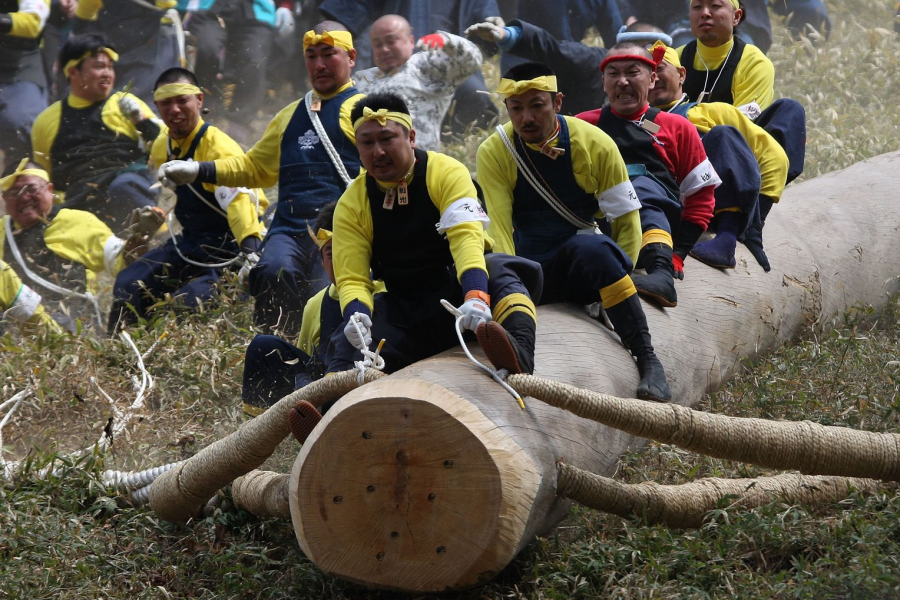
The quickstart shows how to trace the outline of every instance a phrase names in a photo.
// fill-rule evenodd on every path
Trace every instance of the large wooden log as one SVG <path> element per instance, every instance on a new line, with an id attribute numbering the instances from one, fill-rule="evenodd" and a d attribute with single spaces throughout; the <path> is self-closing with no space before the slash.
<path id="1" fill-rule="evenodd" d="M 475 585 L 499 572 L 528 542 L 564 518 L 569 503 L 556 495 L 556 460 L 601 474 L 612 475 L 619 455 L 643 441 L 532 400 L 523 411 L 510 396 L 466 360 L 459 350 L 421 362 L 350 393 L 330 410 L 299 453 L 290 478 L 290 509 L 298 540 L 306 555 L 327 573 L 373 586 L 424 592 Z M 821 325 L 856 303 L 883 305 L 897 289 L 900 212 L 896 210 L 900 155 L 895 152 L 790 188 L 765 227 L 766 248 L 774 269 L 766 275 L 741 245 L 736 270 L 718 271 L 688 259 L 685 282 L 678 282 L 679 307 L 663 311 L 645 305 L 655 346 L 669 376 L 674 397 L 679 404 L 693 405 L 728 379 L 741 359 L 765 354 L 813 324 Z M 638 380 L 635 364 L 615 336 L 574 306 L 557 305 L 540 308 L 535 374 L 617 396 L 632 396 Z"/>

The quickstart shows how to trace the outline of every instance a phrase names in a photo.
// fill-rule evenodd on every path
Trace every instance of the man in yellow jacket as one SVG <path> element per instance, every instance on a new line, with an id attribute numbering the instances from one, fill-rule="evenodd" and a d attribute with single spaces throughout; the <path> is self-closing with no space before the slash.
<path id="1" fill-rule="evenodd" d="M 155 182 L 147 167 L 147 150 L 159 133 L 160 128 L 148 106 L 131 94 L 113 91 L 116 81 L 114 65 L 119 56 L 103 37 L 95 34 L 70 37 L 60 51 L 59 62 L 68 79 L 70 90 L 68 97 L 51 105 L 37 117 L 32 130 L 32 147 L 35 159 L 49 174 L 58 192 L 65 192 L 65 206 L 94 213 L 113 230 L 118 232 L 127 225 L 133 209 L 155 204 L 155 192 L 149 188 Z"/>
<path id="2" fill-rule="evenodd" d="M 7 215 L 0 219 L 0 306 L 6 319 L 18 322 L 55 322 L 74 332 L 78 329 L 76 322 L 80 318 L 85 325 L 100 326 L 100 314 L 92 284 L 97 274 L 104 271 L 114 275 L 143 248 L 147 237 L 155 232 L 161 222 L 152 211 L 138 217 L 127 240 L 115 236 L 109 228 L 91 213 L 54 206 L 53 191 L 47 172 L 34 163 L 24 159 L 12 174 L 0 180 Z"/>
<path id="3" fill-rule="evenodd" d="M 114 288 L 115 303 L 110 316 L 110 331 L 148 316 L 148 307 L 168 292 L 192 309 L 215 296 L 223 269 L 240 267 L 258 252 L 263 232 L 258 215 L 269 205 L 263 191 L 198 183 L 176 186 L 177 201 L 173 210 L 182 228 L 181 232 L 118 274 Z M 240 146 L 219 129 L 204 122 L 201 116 L 204 96 L 193 73 L 178 66 L 165 71 L 158 77 L 154 87 L 155 103 L 168 130 L 156 139 L 151 154 L 153 164 L 161 164 L 173 158 L 197 161 L 244 156 Z"/>
<path id="4" fill-rule="evenodd" d="M 690 255 L 709 265 L 722 268 L 733 268 L 735 263 L 734 253 L 738 237 L 743 235 L 743 241 L 766 272 L 771 268 L 762 246 L 761 230 L 769 211 L 774 203 L 778 203 L 788 179 L 789 159 L 781 145 L 762 128 L 755 124 L 735 106 L 722 102 L 690 102 L 682 87 L 685 71 L 674 48 L 665 47 L 665 56 L 657 69 L 657 81 L 649 96 L 650 106 L 686 117 L 700 132 L 708 156 L 723 183 L 715 191 L 716 202 L 714 227 L 718 233 L 714 240 L 695 244 Z"/>

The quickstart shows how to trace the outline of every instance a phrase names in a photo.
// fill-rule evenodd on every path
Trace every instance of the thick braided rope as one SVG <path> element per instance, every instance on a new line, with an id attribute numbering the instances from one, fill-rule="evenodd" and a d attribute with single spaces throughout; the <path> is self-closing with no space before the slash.
<path id="1" fill-rule="evenodd" d="M 232 499 L 237 507 L 245 510 L 259 517 L 273 517 L 290 519 L 289 488 L 289 475 L 268 471 L 255 470 L 237 479 L 232 483 Z"/>
<path id="2" fill-rule="evenodd" d="M 357 369 L 338 373 L 310 384 L 284 397 L 261 415 L 249 421 L 227 437 L 215 442 L 181 464 L 161 475 L 152 485 L 150 491 L 151 508 L 163 519 L 174 522 L 183 522 L 197 515 L 204 505 L 220 488 L 261 465 L 272 453 L 290 432 L 288 415 L 298 401 L 305 400 L 318 407 L 331 400 L 337 399 L 360 385 Z M 382 372 L 367 370 L 363 381 L 367 383 L 384 376 Z"/>
<path id="3" fill-rule="evenodd" d="M 798 503 L 808 506 L 833 502 L 846 498 L 852 489 L 867 493 L 875 493 L 882 484 L 874 480 L 842 477 L 808 476 L 794 473 L 751 479 L 730 479 L 708 478 L 680 485 L 662 485 L 652 482 L 629 485 L 558 462 L 557 494 L 572 499 L 588 507 L 624 517 L 634 515 L 645 520 L 649 524 L 660 524 L 676 528 L 696 528 L 701 526 L 706 514 L 719 506 L 724 497 L 733 496 L 728 505 L 744 508 L 758 507 L 777 500 L 793 504 Z"/>
<path id="4" fill-rule="evenodd" d="M 633 399 L 625 399 L 579 389 L 569 385 L 527 375 L 511 375 L 507 382 L 523 396 L 530 396 L 583 417 L 637 436 L 675 445 L 681 448 L 716 458 L 739 461 L 779 470 L 797 470 L 805 474 L 856 477 L 900 482 L 900 434 L 859 431 L 847 428 L 820 425 L 809 421 L 792 422 L 732 417 L 699 411 L 673 404 L 659 404 Z"/>

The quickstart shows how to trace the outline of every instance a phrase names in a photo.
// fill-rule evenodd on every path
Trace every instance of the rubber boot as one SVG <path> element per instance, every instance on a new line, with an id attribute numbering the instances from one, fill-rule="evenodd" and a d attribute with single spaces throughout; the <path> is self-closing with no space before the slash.
<path id="1" fill-rule="evenodd" d="M 766 219 L 774 203 L 772 199 L 764 195 L 760 195 L 759 200 L 760 224 L 748 227 L 738 238 L 748 249 L 758 262 L 763 268 L 765 272 L 769 272 L 771 267 L 766 254 L 763 248 L 762 230 L 765 224 Z"/>
<path id="2" fill-rule="evenodd" d="M 638 292 L 656 304 L 665 307 L 675 307 L 677 303 L 677 295 L 674 283 L 674 268 L 672 262 L 673 249 L 668 245 L 661 243 L 651 243 L 643 247 L 640 252 L 639 261 L 643 266 L 647 273 L 646 275 L 633 274 L 632 279 Z"/>
<path id="3" fill-rule="evenodd" d="M 479 324 L 476 330 L 476 336 L 480 346 L 496 370 L 506 369 L 510 374 L 533 373 L 534 367 L 534 356 L 536 325 L 532 317 L 522 312 L 514 312 L 507 317 L 502 325 L 494 321 Z"/>
<path id="4" fill-rule="evenodd" d="M 737 238 L 741 227 L 742 213 L 738 212 L 726 211 L 718 214 L 716 235 L 714 239 L 695 244 L 690 252 L 691 256 L 703 263 L 716 268 L 725 269 L 732 269 L 736 267 L 735 253 Z"/>
<path id="5" fill-rule="evenodd" d="M 623 343 L 635 358 L 641 379 L 635 395 L 640 399 L 667 402 L 671 400 L 671 394 L 664 369 L 654 352 L 651 342 L 651 338 L 645 314 L 637 295 L 632 295 L 626 300 L 611 307 L 605 308 L 606 313 Z"/>

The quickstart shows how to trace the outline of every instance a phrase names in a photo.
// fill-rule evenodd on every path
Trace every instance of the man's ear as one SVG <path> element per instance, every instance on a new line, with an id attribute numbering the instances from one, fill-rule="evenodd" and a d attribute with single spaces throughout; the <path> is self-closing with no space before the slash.
<path id="1" fill-rule="evenodd" d="M 554 97 L 554 108 L 556 113 L 560 113 L 564 97 L 564 96 L 561 92 L 557 92 Z"/>
<path id="2" fill-rule="evenodd" d="M 354 48 L 349 49 L 347 52 L 349 60 L 349 65 L 351 69 L 355 66 L 357 54 L 357 50 Z"/>
<path id="3" fill-rule="evenodd" d="M 743 15 L 744 13 L 743 9 L 739 9 L 741 8 L 735 10 L 733 17 L 733 27 L 737 27 L 742 20 Z"/>
<path id="4" fill-rule="evenodd" d="M 409 137 L 410 143 L 413 148 L 416 148 L 416 144 L 415 140 L 416 136 L 416 132 L 414 129 L 410 129 L 409 132 Z"/>

